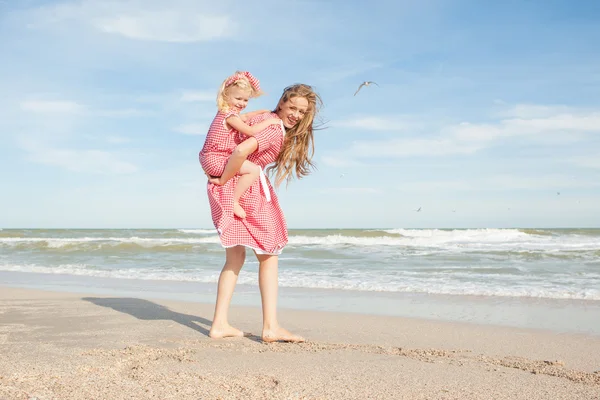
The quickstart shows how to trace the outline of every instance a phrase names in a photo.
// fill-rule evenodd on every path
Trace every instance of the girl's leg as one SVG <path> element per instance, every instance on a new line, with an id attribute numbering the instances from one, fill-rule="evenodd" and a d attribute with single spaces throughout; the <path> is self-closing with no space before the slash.
<path id="1" fill-rule="evenodd" d="M 245 261 L 245 248 L 242 246 L 231 247 L 226 249 L 226 261 L 219 278 L 217 297 L 213 322 L 209 334 L 211 338 L 216 338 L 243 336 L 243 332 L 230 326 L 228 322 L 228 311 L 238 277 L 238 275 Z"/>
<path id="2" fill-rule="evenodd" d="M 274 255 L 262 255 L 256 254 L 259 261 L 259 285 L 261 294 L 263 317 L 263 324 L 262 339 L 266 342 L 280 341 L 293 342 L 304 342 L 304 338 L 294 334 L 279 326 L 277 319 L 278 274 L 278 256 Z"/>
<path id="3" fill-rule="evenodd" d="M 246 160 L 242 165 L 240 172 L 240 177 L 234 189 L 234 206 L 233 210 L 234 214 L 240 218 L 245 218 L 246 214 L 242 207 L 239 204 L 239 199 L 250 186 L 259 178 L 260 170 L 259 166 L 251 162 Z"/>

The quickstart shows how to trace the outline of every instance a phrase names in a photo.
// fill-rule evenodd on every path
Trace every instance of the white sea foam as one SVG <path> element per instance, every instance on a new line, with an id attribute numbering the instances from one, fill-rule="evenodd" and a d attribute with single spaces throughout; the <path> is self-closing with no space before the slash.
<path id="1" fill-rule="evenodd" d="M 293 246 L 300 246 L 315 245 L 329 247 L 343 246 L 345 245 L 367 247 L 374 246 L 421 247 L 444 248 L 449 250 L 464 249 L 512 250 L 583 249 L 593 250 L 600 249 L 600 236 L 581 237 L 576 235 L 566 235 L 557 237 L 549 235 L 533 235 L 514 229 L 495 229 L 443 230 L 417 230 L 395 229 L 381 232 L 402 236 L 349 236 L 345 235 L 311 236 L 290 236 L 289 244 Z"/>
<path id="2" fill-rule="evenodd" d="M 98 238 L 92 237 L 68 238 L 52 238 L 16 237 L 0 238 L 0 245 L 4 244 L 9 245 L 18 245 L 30 243 L 44 243 L 50 248 L 58 248 L 71 245 L 79 244 L 92 243 L 113 245 L 113 246 L 126 243 L 131 243 L 146 247 L 162 246 L 180 244 L 201 244 L 220 243 L 218 235 L 195 238 L 153 238 L 131 237 L 102 237 Z"/>
<path id="3" fill-rule="evenodd" d="M 563 285 L 575 282 L 565 282 L 551 286 L 536 280 L 524 282 L 515 276 L 511 285 L 499 285 L 497 280 L 481 277 L 470 276 L 471 281 L 463 281 L 460 276 L 449 277 L 442 274 L 431 274 L 427 276 L 418 276 L 407 274 L 400 276 L 392 276 L 384 274 L 375 275 L 364 271 L 347 271 L 343 274 L 336 275 L 326 271 L 313 271 L 287 270 L 283 269 L 280 273 L 280 283 L 282 287 L 370 292 L 422 293 L 435 294 L 487 296 L 545 298 L 591 300 L 600 300 L 600 285 L 591 285 L 587 287 L 570 288 Z M 141 269 L 137 268 L 99 269 L 86 264 L 63 264 L 52 267 L 47 267 L 33 264 L 13 265 L 0 265 L 0 271 L 23 272 L 46 274 L 64 274 L 80 276 L 123 279 L 217 283 L 219 275 L 219 270 L 196 270 L 149 268 Z M 239 275 L 239 284 L 258 285 L 256 273 Z M 600 276 L 596 276 L 594 280 L 600 284 Z M 584 279 L 589 281 L 590 277 Z"/>
<path id="4" fill-rule="evenodd" d="M 179 232 L 190 234 L 204 234 L 202 235 L 211 234 L 215 234 L 217 230 L 213 229 L 178 229 Z"/>
<path id="5" fill-rule="evenodd" d="M 534 251 L 555 252 L 577 250 L 600 250 L 600 236 L 584 236 L 572 234 L 558 236 L 529 234 L 515 229 L 481 229 L 449 230 L 425 229 L 421 230 L 401 229 L 382 231 L 382 236 L 353 236 L 338 234 L 322 236 L 290 235 L 288 246 L 296 248 L 311 248 L 320 247 L 324 249 L 365 248 L 385 248 L 394 247 L 398 248 L 429 249 L 452 252 L 487 251 Z M 219 238 L 213 230 L 188 230 L 203 236 L 180 237 L 73 237 L 68 238 L 44 237 L 0 237 L 0 246 L 46 245 L 49 249 L 82 244 L 96 244 L 100 247 L 107 246 L 114 246 L 127 243 L 134 244 L 147 248 L 176 245 L 219 244 Z"/>

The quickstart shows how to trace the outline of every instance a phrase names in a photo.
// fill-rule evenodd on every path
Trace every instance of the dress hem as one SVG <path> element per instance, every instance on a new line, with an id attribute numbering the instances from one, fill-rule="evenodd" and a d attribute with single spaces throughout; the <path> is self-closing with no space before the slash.
<path id="1" fill-rule="evenodd" d="M 259 248 L 257 248 L 247 245 L 239 244 L 228 246 L 226 246 L 221 243 L 222 248 L 232 248 L 238 246 L 244 246 L 244 247 L 252 249 L 256 254 L 265 255 L 273 255 L 277 256 L 282 254 L 282 249 L 277 253 L 269 253 Z"/>

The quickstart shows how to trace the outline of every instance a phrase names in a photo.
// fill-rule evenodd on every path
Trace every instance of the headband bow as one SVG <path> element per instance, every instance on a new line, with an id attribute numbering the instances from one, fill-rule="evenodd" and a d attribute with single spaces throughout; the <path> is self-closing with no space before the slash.
<path id="1" fill-rule="evenodd" d="M 245 78 L 249 81 L 252 87 L 256 92 L 260 92 L 260 85 L 259 80 L 254 77 L 250 72 L 247 71 L 243 72 L 237 73 L 228 78 L 225 84 L 225 88 L 233 84 L 239 80 Z"/>

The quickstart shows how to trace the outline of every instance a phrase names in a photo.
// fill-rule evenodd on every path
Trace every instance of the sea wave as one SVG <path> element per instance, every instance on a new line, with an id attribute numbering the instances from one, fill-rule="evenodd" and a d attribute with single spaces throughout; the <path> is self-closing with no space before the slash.
<path id="1" fill-rule="evenodd" d="M 92 237 L 70 238 L 42 238 L 20 237 L 0 238 L 0 247 L 4 246 L 19 249 L 41 250 L 48 249 L 61 249 L 67 251 L 74 251 L 79 250 L 86 251 L 111 249 L 112 250 L 154 250 L 175 251 L 191 249 L 199 245 L 212 245 L 221 243 L 217 235 L 198 238 L 166 238 L 116 237 L 96 238 Z"/>
<path id="2" fill-rule="evenodd" d="M 204 235 L 213 234 L 213 236 L 216 232 L 216 230 L 214 229 L 178 229 L 178 232 L 190 234 L 197 234 Z"/>
<path id="3" fill-rule="evenodd" d="M 279 280 L 280 286 L 289 288 L 339 290 L 362 292 L 419 293 L 447 295 L 542 298 L 588 300 L 600 300 L 600 285 L 589 284 L 591 280 L 600 283 L 600 275 L 594 274 L 579 278 L 565 277 L 559 283 L 541 285 L 539 279 L 524 280 L 522 276 L 502 276 L 502 284 L 496 279 L 490 279 L 490 275 L 484 274 L 477 279 L 470 273 L 468 282 L 460 274 L 450 278 L 447 274 L 439 273 L 391 275 L 381 274 L 376 276 L 358 271 L 347 271 L 341 275 L 330 272 L 301 271 L 293 270 L 281 270 Z M 179 268 L 166 269 L 160 268 L 133 268 L 103 269 L 87 264 L 66 264 L 50 267 L 33 264 L 9 265 L 0 265 L 0 271 L 45 274 L 66 274 L 93 278 L 136 279 L 142 280 L 210 283 L 215 284 L 218 280 L 220 270 L 194 270 Z M 240 275 L 238 283 L 257 286 L 257 273 Z M 587 281 L 589 286 L 585 287 L 580 286 L 582 280 Z"/>
<path id="4" fill-rule="evenodd" d="M 394 229 L 382 231 L 370 231 L 369 235 L 365 235 L 363 231 L 346 231 L 342 233 L 322 232 L 311 234 L 311 230 L 290 234 L 288 246 L 293 249 L 314 249 L 343 251 L 345 249 L 371 248 L 375 251 L 379 249 L 429 249 L 434 251 L 459 252 L 500 252 L 504 253 L 541 252 L 555 253 L 573 251 L 600 251 L 600 235 L 583 235 L 576 233 L 558 234 L 553 231 L 512 229 L 462 229 L 451 230 L 429 229 Z M 139 236 L 121 237 L 86 236 L 80 237 L 36 237 L 17 235 L 10 236 L 0 235 L 0 247 L 17 248 L 23 250 L 63 249 L 67 251 L 88 250 L 135 250 L 185 251 L 201 245 L 220 245 L 220 240 L 213 230 L 181 230 L 180 234 L 184 233 L 189 236 L 168 236 L 146 237 Z"/>

